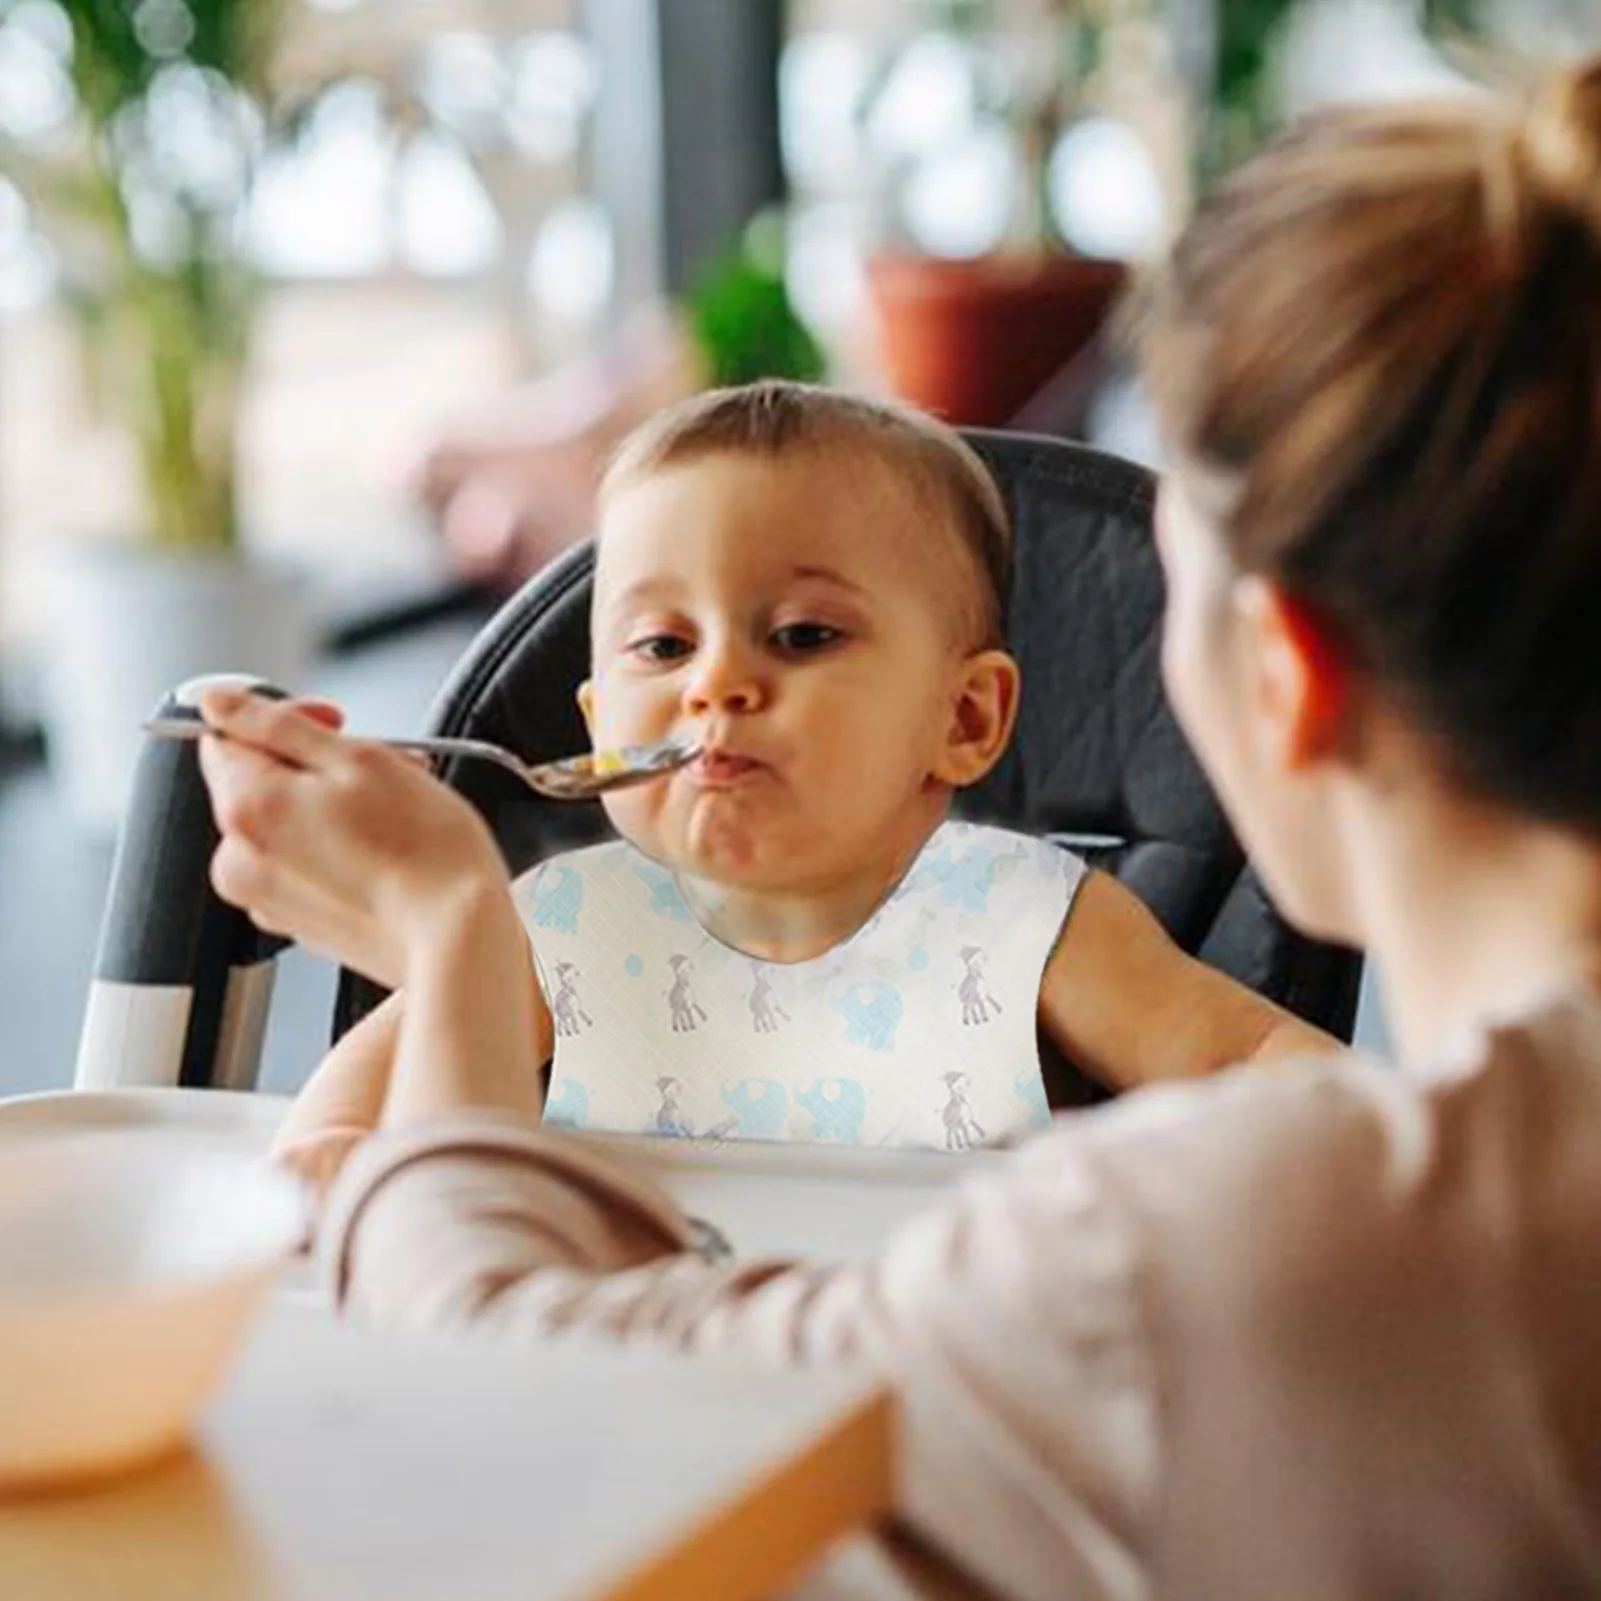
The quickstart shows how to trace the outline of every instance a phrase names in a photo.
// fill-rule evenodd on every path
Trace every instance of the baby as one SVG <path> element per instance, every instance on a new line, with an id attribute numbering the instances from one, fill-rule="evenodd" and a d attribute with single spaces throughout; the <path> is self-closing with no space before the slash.
<path id="1" fill-rule="evenodd" d="M 592 670 L 578 697 L 596 748 L 674 739 L 695 743 L 701 755 L 671 777 L 606 797 L 617 841 L 549 859 L 511 887 L 533 950 L 539 988 L 534 1064 L 549 1063 L 545 1121 L 593 1130 L 961 1150 L 1016 1137 L 1049 1119 L 1035 1024 L 1072 1060 L 1115 1087 L 1204 1072 L 1254 1056 L 1327 1050 L 1333 1042 L 1179 951 L 1128 890 L 1045 840 L 950 819 L 952 795 L 986 776 L 1005 750 L 1017 713 L 1020 674 L 1002 639 L 1011 543 L 1005 507 L 985 467 L 957 434 L 919 413 L 828 390 L 772 382 L 702 395 L 659 416 L 627 441 L 602 483 L 592 617 Z M 375 1116 L 376 1104 L 348 1105 L 355 1074 L 331 1061 L 306 1090 L 290 1128 L 296 1135 L 337 1115 Z M 361 1025 L 334 1053 L 381 1061 L 393 1046 L 398 998 Z"/>

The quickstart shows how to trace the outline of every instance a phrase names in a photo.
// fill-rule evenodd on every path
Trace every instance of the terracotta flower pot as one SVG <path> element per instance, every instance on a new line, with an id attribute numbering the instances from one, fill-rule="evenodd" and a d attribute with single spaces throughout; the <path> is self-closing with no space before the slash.
<path id="1" fill-rule="evenodd" d="M 1128 268 L 1121 262 L 1053 253 L 1027 256 L 997 255 L 962 261 L 887 254 L 868 262 L 869 289 L 876 319 L 881 359 L 894 392 L 957 425 L 998 426 L 1006 424 L 1099 330 L 1128 279 Z"/>

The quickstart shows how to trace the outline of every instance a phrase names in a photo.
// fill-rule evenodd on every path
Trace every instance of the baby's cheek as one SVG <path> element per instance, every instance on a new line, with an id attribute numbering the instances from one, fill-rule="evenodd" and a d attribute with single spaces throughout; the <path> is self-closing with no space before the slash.
<path id="1" fill-rule="evenodd" d="M 596 676 L 590 685 L 588 724 L 592 749 L 602 749 L 640 742 L 646 736 L 643 732 L 654 716 L 652 697 L 640 694 L 640 686 L 622 675 Z"/>
<path id="2" fill-rule="evenodd" d="M 612 828 L 623 839 L 654 858 L 660 858 L 665 784 L 652 784 L 635 789 L 617 791 L 603 797 L 602 804 Z"/>

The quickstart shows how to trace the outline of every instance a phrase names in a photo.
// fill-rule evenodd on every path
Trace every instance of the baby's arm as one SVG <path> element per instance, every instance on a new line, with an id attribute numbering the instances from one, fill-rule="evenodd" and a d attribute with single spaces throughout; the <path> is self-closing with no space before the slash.
<path id="1" fill-rule="evenodd" d="M 501 893 L 433 922 L 421 919 L 412 930 L 420 951 L 411 967 L 407 1004 L 399 1033 L 381 1122 L 385 1128 L 402 1127 L 449 1115 L 465 1107 L 512 1113 L 537 1124 L 542 1117 L 544 1096 L 539 1070 L 554 1054 L 553 1025 L 529 951 L 527 936 L 510 896 Z"/>
<path id="2" fill-rule="evenodd" d="M 324 1057 L 294 1101 L 274 1142 L 273 1155 L 319 1189 L 326 1188 L 355 1146 L 379 1125 L 405 1024 L 404 993 L 396 991 L 350 1029 Z M 553 1054 L 552 1023 L 536 976 L 531 979 L 534 1047 L 528 1059 L 537 1099 L 534 1116 L 542 1109 L 542 1075 Z"/>
<path id="3" fill-rule="evenodd" d="M 333 1166 L 355 1141 L 377 1126 L 387 1088 L 403 1004 L 402 994 L 395 992 L 349 1030 L 323 1058 L 291 1106 L 274 1144 L 274 1155 L 315 1178 L 324 1163 L 324 1147 L 337 1147 L 337 1157 L 328 1152 Z"/>
<path id="4" fill-rule="evenodd" d="M 1198 1076 L 1246 1062 L 1294 1056 L 1325 1056 L 1342 1048 L 1337 1041 L 1230 978 L 1181 951 L 1142 902 L 1115 878 L 1092 871 L 1080 886 L 1041 983 L 1040 1018 L 1047 1033 L 1070 1061 L 1113 1088 L 1126 1089 L 1157 1080 Z"/>

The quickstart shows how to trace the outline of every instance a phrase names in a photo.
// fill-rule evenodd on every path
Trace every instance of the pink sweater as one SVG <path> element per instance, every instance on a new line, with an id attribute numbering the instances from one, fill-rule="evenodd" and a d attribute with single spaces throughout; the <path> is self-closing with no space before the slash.
<path id="1" fill-rule="evenodd" d="M 900 1524 L 923 1551 L 917 1593 L 961 1593 L 977 1582 L 1014 1597 L 1296 1601 L 1393 1597 L 1544 1599 L 1601 1594 L 1601 1003 L 1585 997 L 1484 1035 L 1427 1075 L 1349 1063 L 1145 1092 L 1095 1114 L 1069 1116 L 903 1231 L 868 1265 L 707 1264 L 686 1252 L 686 1222 L 660 1191 L 575 1140 L 482 1115 L 375 1137 L 356 1150 L 333 1186 L 319 1246 L 337 1295 L 367 1321 L 410 1328 L 469 1327 L 528 1342 L 563 1334 L 758 1354 L 778 1364 L 864 1359 L 893 1379 L 905 1410 Z"/>

